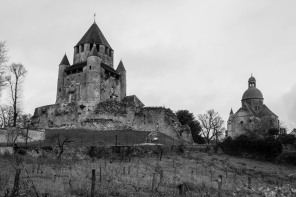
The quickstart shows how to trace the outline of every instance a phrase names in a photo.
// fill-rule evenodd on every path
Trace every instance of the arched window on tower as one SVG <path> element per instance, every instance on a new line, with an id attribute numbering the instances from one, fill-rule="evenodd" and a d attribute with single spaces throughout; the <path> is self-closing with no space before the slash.
<path id="1" fill-rule="evenodd" d="M 97 51 L 100 52 L 100 45 L 98 45 L 100 44 L 96 45 Z"/>
<path id="2" fill-rule="evenodd" d="M 85 51 L 84 50 L 84 45 L 82 43 L 81 48 L 81 52 Z"/>
<path id="3" fill-rule="evenodd" d="M 92 50 L 93 46 L 92 42 L 90 45 L 90 52 Z"/>

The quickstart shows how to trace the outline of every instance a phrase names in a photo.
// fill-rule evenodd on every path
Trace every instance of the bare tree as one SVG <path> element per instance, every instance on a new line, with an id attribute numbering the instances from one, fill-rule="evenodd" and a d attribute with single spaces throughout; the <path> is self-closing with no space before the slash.
<path id="1" fill-rule="evenodd" d="M 7 54 L 6 43 L 4 41 L 0 41 L 0 90 L 6 85 L 6 81 L 4 75 L 3 77 L 4 71 L 4 63 L 7 62 L 8 58 L 7 59 Z"/>
<path id="2" fill-rule="evenodd" d="M 10 126 L 12 126 L 13 122 L 13 110 L 12 106 L 5 105 L 1 105 L 0 108 L 0 128 L 4 128 Z"/>
<path id="3" fill-rule="evenodd" d="M 199 113 L 198 118 L 201 123 L 202 130 L 201 133 L 205 138 L 206 139 L 208 144 L 209 144 L 211 140 L 215 137 L 217 142 L 219 137 L 220 137 L 225 129 L 223 126 L 224 122 L 218 112 L 216 112 L 212 109 L 210 110 L 209 110 L 204 114 L 200 114 Z"/>
<path id="4" fill-rule="evenodd" d="M 20 110 L 21 99 L 22 91 L 22 87 L 23 81 L 27 72 L 25 68 L 22 64 L 16 64 L 14 63 L 9 66 L 9 68 L 10 76 L 6 78 L 10 87 L 10 92 L 12 101 L 13 111 L 13 124 L 14 128 L 16 126 L 18 113 Z"/>
<path id="5" fill-rule="evenodd" d="M 59 133 L 57 136 L 56 134 L 53 138 L 55 139 L 56 137 L 57 141 L 57 145 L 59 149 L 57 157 L 58 160 L 60 160 L 62 155 L 64 151 L 64 147 L 65 143 L 66 143 L 70 142 L 69 137 L 66 137 L 63 139 L 62 140 Z"/>

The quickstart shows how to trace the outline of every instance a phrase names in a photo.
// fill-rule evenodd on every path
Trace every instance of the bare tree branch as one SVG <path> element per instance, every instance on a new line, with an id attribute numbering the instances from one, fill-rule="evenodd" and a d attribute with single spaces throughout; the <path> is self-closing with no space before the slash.
<path id="1" fill-rule="evenodd" d="M 27 71 L 25 68 L 22 64 L 16 64 L 14 63 L 9 66 L 9 68 L 10 76 L 6 78 L 10 87 L 10 93 L 12 102 L 13 110 L 13 125 L 15 128 L 16 124 L 18 115 L 19 110 L 20 111 L 22 87 L 23 81 L 27 72 Z"/>
<path id="2" fill-rule="evenodd" d="M 198 117 L 199 121 L 201 122 L 202 130 L 201 132 L 204 137 L 207 141 L 207 143 L 211 143 L 210 142 L 214 137 L 216 137 L 216 143 L 218 139 L 222 134 L 225 128 L 223 126 L 224 122 L 220 115 L 212 109 L 210 110 L 209 110 L 204 114 L 199 114 Z"/>

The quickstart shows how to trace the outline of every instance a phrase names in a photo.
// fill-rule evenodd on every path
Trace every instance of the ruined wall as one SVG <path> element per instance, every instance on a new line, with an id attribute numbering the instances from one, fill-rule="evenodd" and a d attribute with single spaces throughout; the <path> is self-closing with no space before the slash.
<path id="1" fill-rule="evenodd" d="M 71 104 L 55 105 L 47 106 L 36 109 L 33 118 L 32 123 L 35 128 L 78 128 L 104 130 L 119 130 L 130 129 L 142 131 L 157 131 L 165 134 L 177 140 L 185 141 L 189 143 L 193 143 L 190 129 L 182 127 L 178 121 L 176 115 L 171 110 L 164 108 L 146 108 L 136 106 L 136 105 L 124 102 L 119 102 L 115 100 L 111 100 L 99 103 L 93 111 L 91 107 Z"/>
<path id="2" fill-rule="evenodd" d="M 103 102 L 107 100 L 112 99 L 119 101 L 121 100 L 121 96 L 120 98 L 121 92 L 120 94 L 121 88 L 119 79 L 112 76 L 106 74 L 103 68 L 101 68 L 101 82 L 100 97 L 100 101 Z"/>

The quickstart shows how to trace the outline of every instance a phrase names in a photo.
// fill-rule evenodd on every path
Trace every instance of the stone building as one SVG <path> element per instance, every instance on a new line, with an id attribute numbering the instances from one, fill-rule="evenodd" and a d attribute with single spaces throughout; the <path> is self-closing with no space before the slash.
<path id="1" fill-rule="evenodd" d="M 65 53 L 59 67 L 57 90 L 56 103 L 72 103 L 70 102 L 82 103 L 85 105 L 93 105 L 111 99 L 121 101 L 126 95 L 126 71 L 121 60 L 115 71 L 113 67 L 113 50 L 96 23 L 93 23 L 92 25 L 76 45 L 74 48 L 74 58 L 73 63 L 71 66 Z"/>
<path id="2" fill-rule="evenodd" d="M 32 120 L 32 127 L 36 129 L 77 129 L 108 130 L 131 130 L 155 132 L 161 132 L 177 140 L 187 143 L 193 143 L 190 127 L 181 125 L 176 116 L 171 110 L 163 107 L 146 107 L 135 95 L 127 96 L 126 70 L 121 60 L 115 70 L 113 63 L 114 51 L 95 22 L 94 22 L 74 48 L 74 57 L 72 66 L 65 54 L 59 66 L 58 75 L 57 91 L 55 104 L 43 106 L 36 108 Z"/>
<path id="3" fill-rule="evenodd" d="M 274 128 L 278 128 L 278 116 L 273 113 L 264 103 L 263 100 L 264 100 L 263 95 L 260 90 L 256 86 L 256 80 L 252 75 L 248 81 L 248 88 L 243 94 L 241 102 L 241 106 L 236 113 L 233 113 L 232 109 L 231 109 L 229 117 L 227 124 L 227 136 L 236 137 L 241 134 L 249 132 L 262 132 L 257 134 L 262 134 L 266 133 L 269 129 Z"/>

